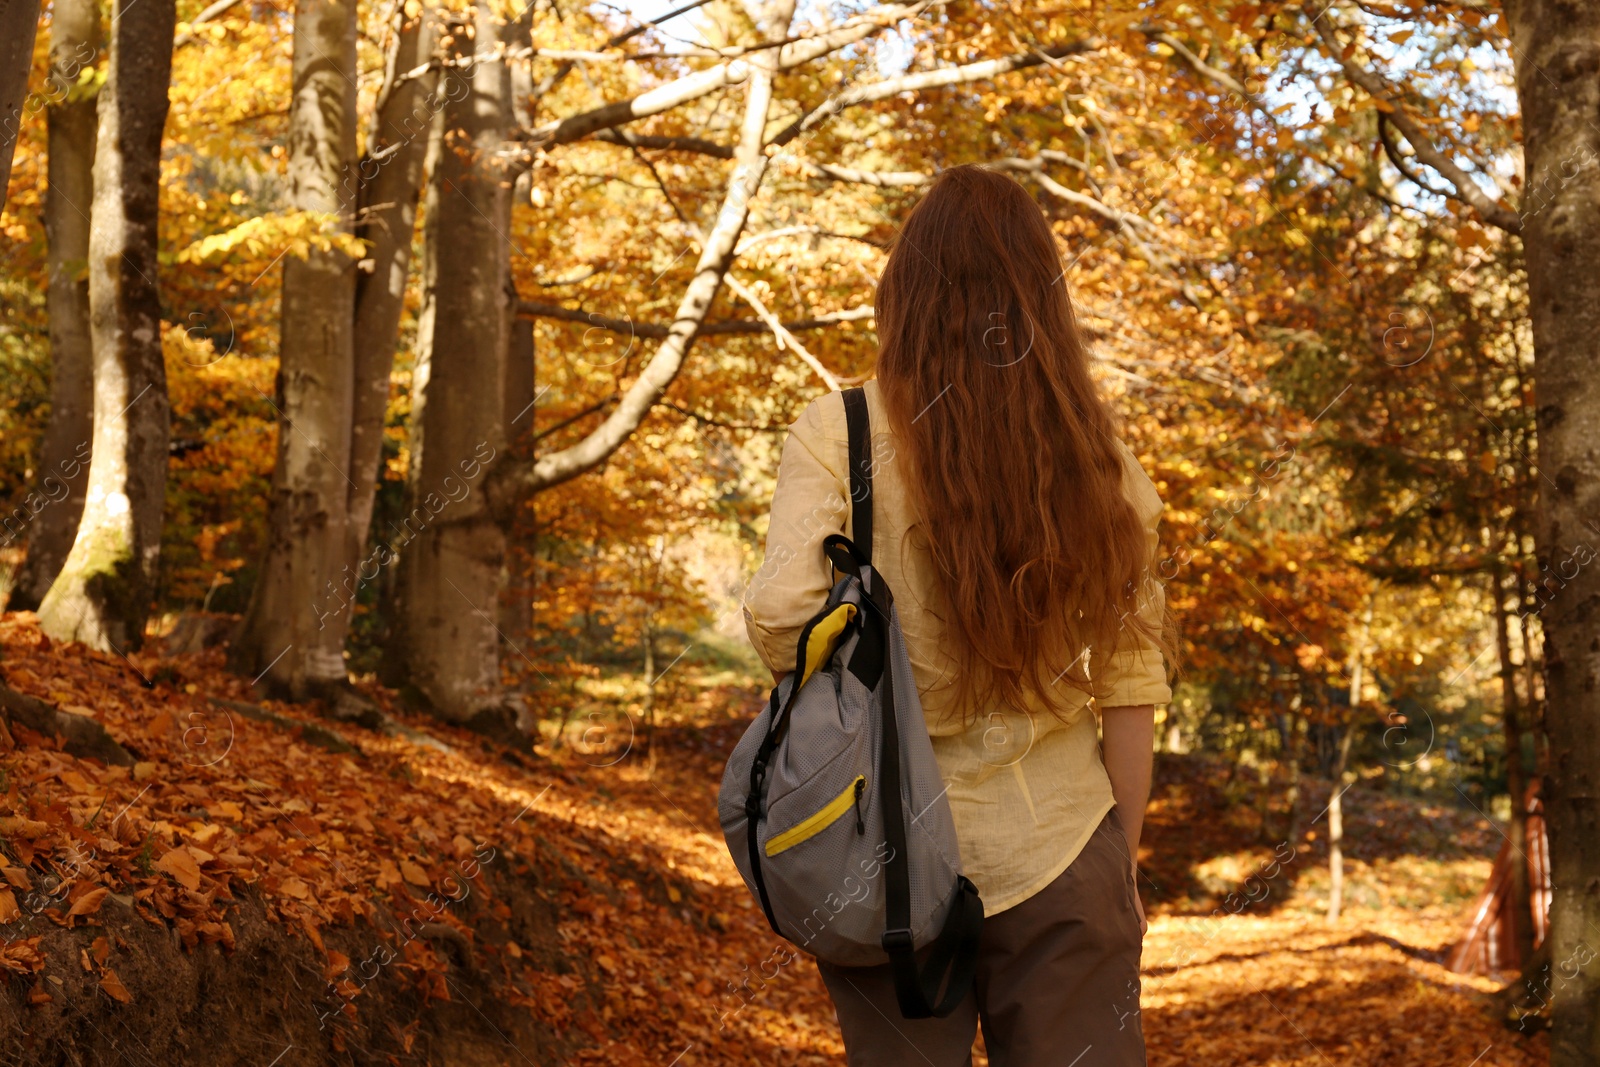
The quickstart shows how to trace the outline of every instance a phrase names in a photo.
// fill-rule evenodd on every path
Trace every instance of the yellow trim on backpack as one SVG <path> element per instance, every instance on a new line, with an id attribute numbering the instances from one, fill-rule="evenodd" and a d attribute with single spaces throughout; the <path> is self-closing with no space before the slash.
<path id="1" fill-rule="evenodd" d="M 857 613 L 856 604 L 842 603 L 812 627 L 806 641 L 805 658 L 805 668 L 799 685 L 803 686 L 820 666 L 827 661 L 844 630 Z"/>
<path id="2" fill-rule="evenodd" d="M 793 827 L 772 837 L 764 847 L 765 855 L 770 858 L 811 838 L 845 815 L 855 803 L 859 783 L 865 783 L 865 776 L 858 775 L 847 788 L 820 810 Z"/>

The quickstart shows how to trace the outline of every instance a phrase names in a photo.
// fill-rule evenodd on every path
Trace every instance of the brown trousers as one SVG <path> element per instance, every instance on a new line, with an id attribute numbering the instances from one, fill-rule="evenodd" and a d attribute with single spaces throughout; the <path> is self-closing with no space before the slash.
<path id="1" fill-rule="evenodd" d="M 948 1018 L 905 1020 L 899 1011 L 889 966 L 845 968 L 819 961 L 819 968 L 836 1007 L 850 1067 L 964 1067 L 970 1065 L 973 1042 L 980 1021 L 991 1067 L 1144 1067 L 1146 1062 L 1139 1007 L 1141 934 L 1132 896 L 1134 889 L 1126 839 L 1114 812 L 1108 814 L 1066 871 L 1028 900 L 984 921 L 973 993 Z"/>

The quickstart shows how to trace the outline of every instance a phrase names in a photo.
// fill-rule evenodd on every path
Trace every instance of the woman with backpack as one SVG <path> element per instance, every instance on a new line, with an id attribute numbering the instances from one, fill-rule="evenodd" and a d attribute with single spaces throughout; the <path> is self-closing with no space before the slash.
<path id="1" fill-rule="evenodd" d="M 945 171 L 911 212 L 891 251 L 875 298 L 880 357 L 863 391 L 870 428 L 871 526 L 863 548 L 889 589 L 959 846 L 960 869 L 982 895 L 982 916 L 968 994 L 943 1017 L 904 1018 L 891 965 L 843 966 L 819 960 L 852 1065 L 967 1065 L 978 1025 L 995 1067 L 1115 1067 L 1146 1063 L 1139 1012 L 1139 960 L 1145 921 L 1136 885 L 1139 836 L 1150 786 L 1155 705 L 1168 701 L 1162 588 L 1153 573 L 1162 501 L 1117 431 L 1117 421 L 1094 385 L 1053 235 L 1038 206 L 1018 183 L 994 171 L 968 166 Z M 795 423 L 784 447 L 762 568 L 745 596 L 746 623 L 753 644 L 780 681 L 796 664 L 797 643 L 836 583 L 824 539 L 853 536 L 848 419 L 840 393 L 814 401 Z"/>

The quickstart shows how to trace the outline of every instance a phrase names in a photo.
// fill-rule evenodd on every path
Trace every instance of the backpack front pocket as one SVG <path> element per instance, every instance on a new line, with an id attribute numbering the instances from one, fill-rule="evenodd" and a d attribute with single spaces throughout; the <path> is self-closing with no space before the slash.
<path id="1" fill-rule="evenodd" d="M 766 856 L 772 857 L 813 837 L 843 817 L 853 809 L 856 813 L 858 829 L 864 830 L 862 819 L 862 808 L 866 784 L 865 776 L 859 774 L 848 787 L 821 809 L 790 828 L 770 838 L 764 847 Z"/>

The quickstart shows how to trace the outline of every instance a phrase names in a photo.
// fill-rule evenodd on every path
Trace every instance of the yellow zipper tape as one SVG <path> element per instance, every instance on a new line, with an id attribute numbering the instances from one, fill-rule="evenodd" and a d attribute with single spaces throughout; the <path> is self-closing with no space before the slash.
<path id="1" fill-rule="evenodd" d="M 865 777 L 859 775 L 845 790 L 820 810 L 789 829 L 770 838 L 764 849 L 766 856 L 772 857 L 811 838 L 845 815 L 854 806 L 857 783 L 865 783 Z"/>

